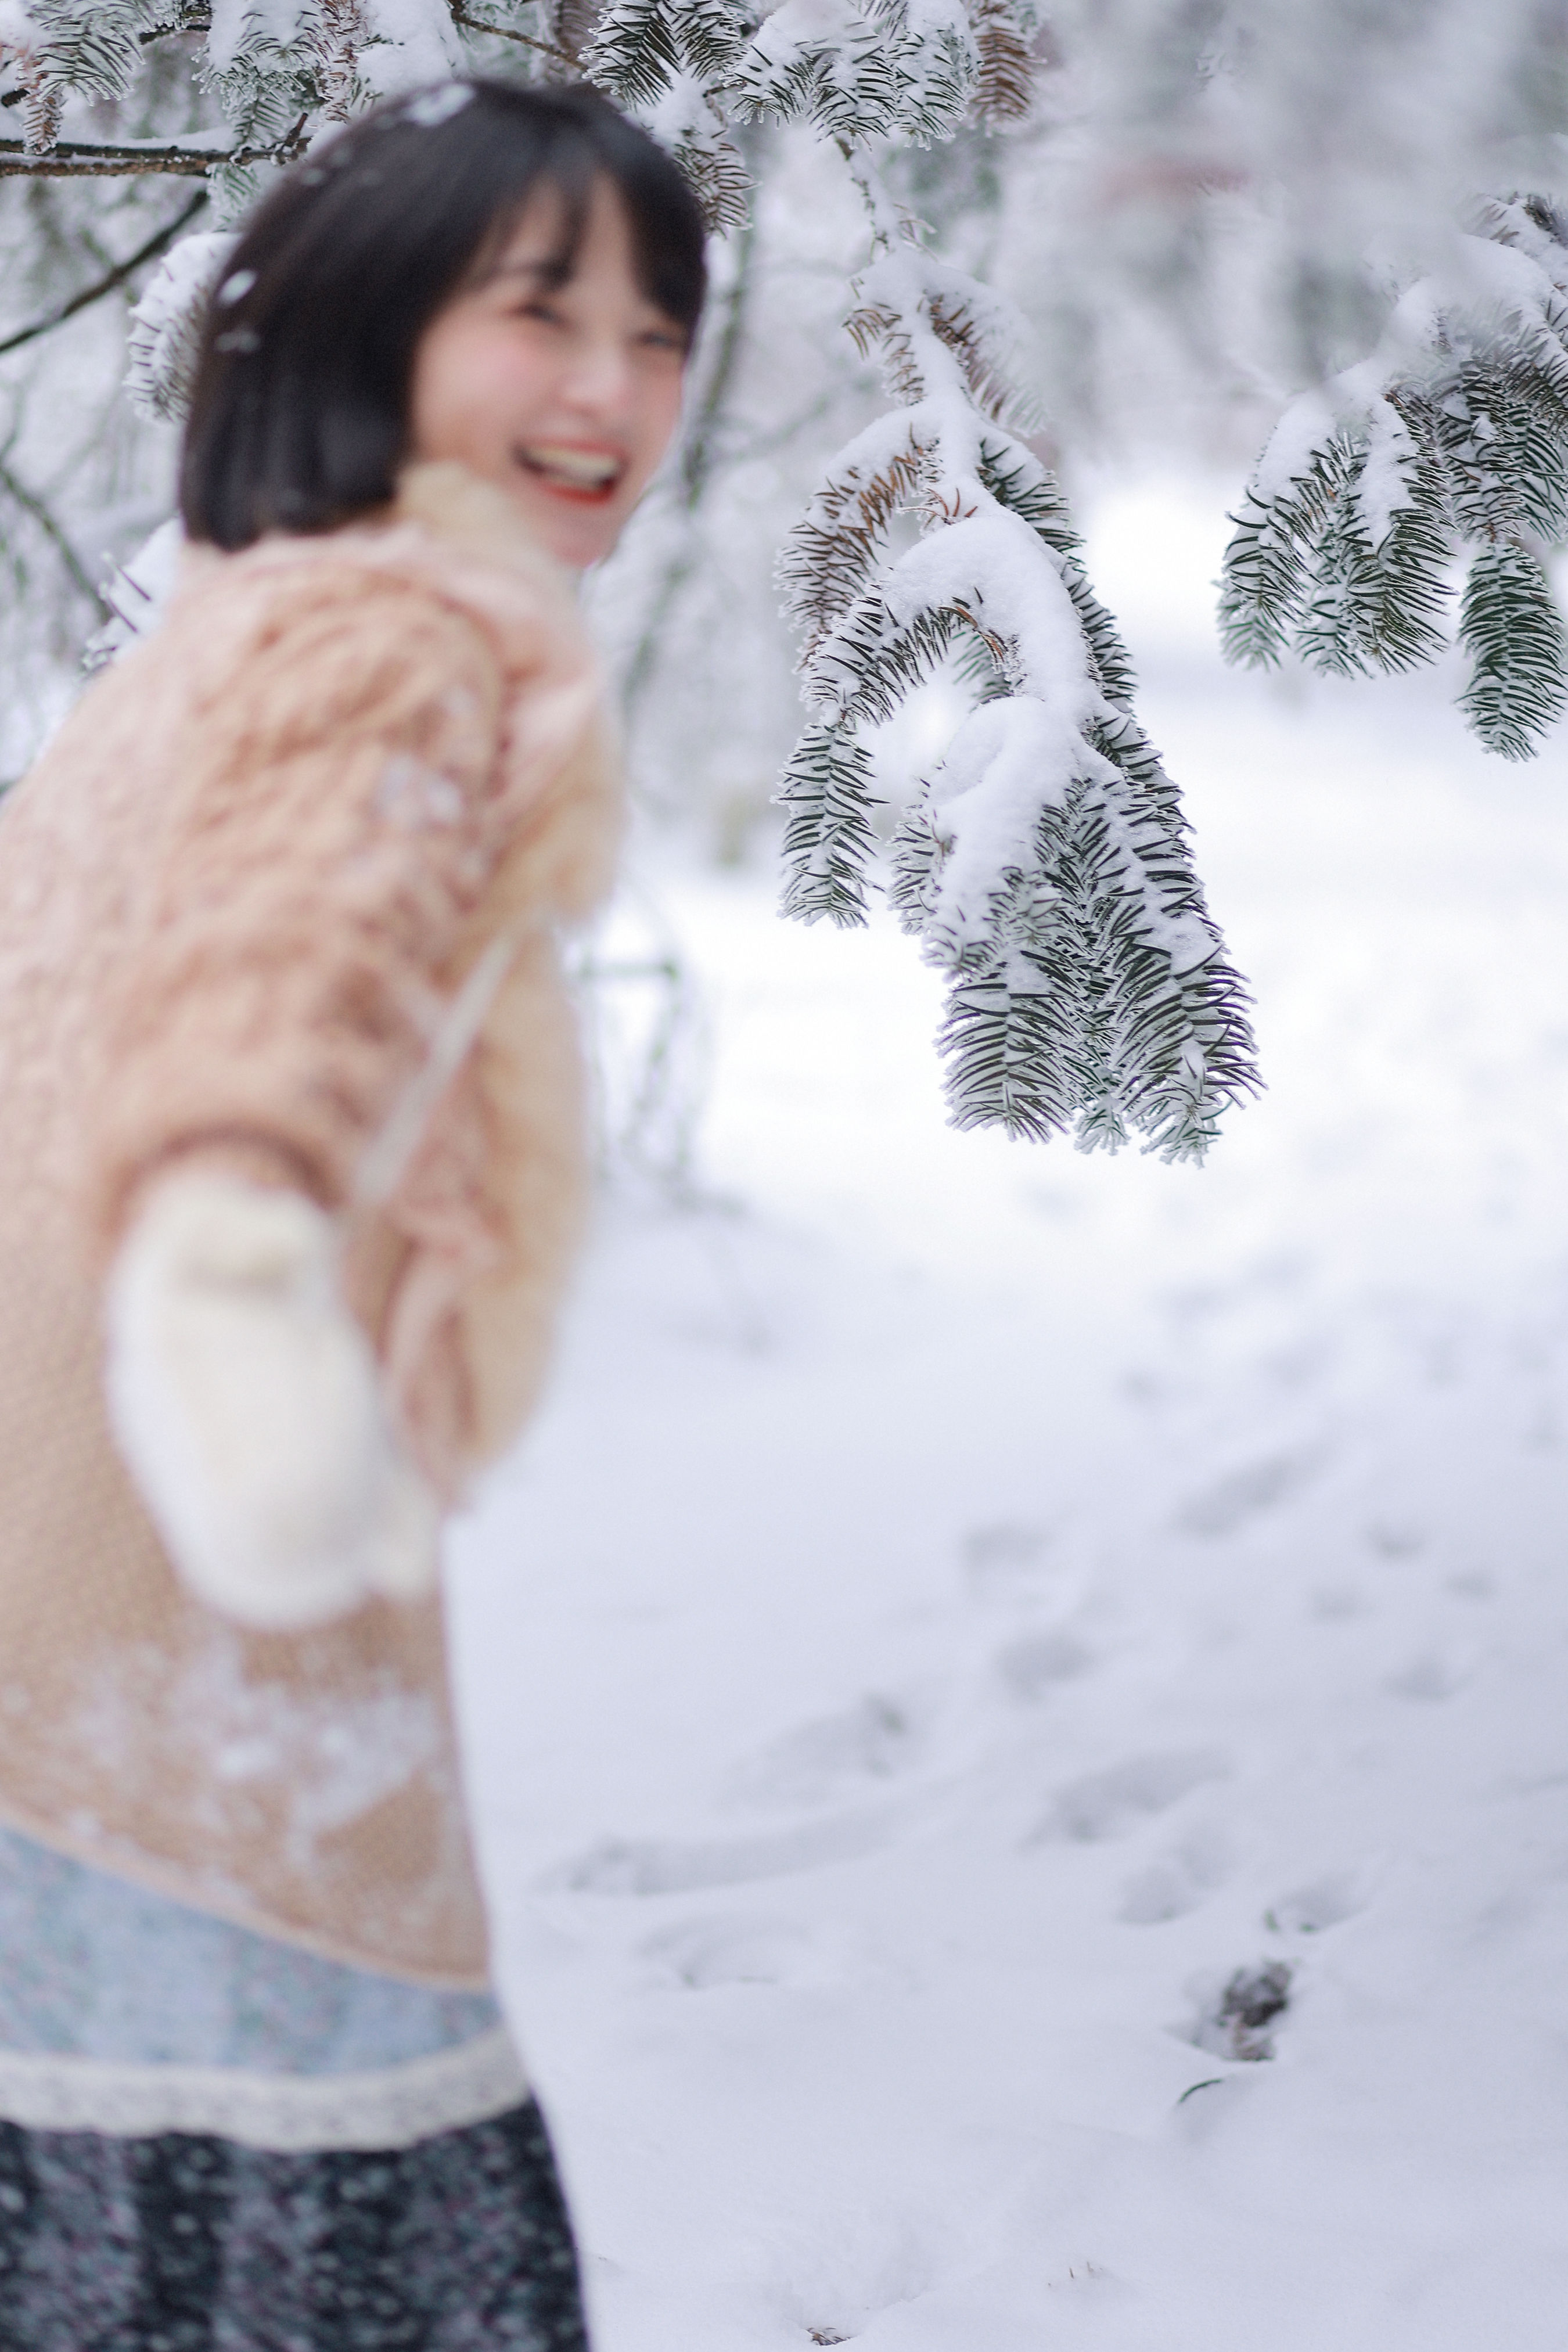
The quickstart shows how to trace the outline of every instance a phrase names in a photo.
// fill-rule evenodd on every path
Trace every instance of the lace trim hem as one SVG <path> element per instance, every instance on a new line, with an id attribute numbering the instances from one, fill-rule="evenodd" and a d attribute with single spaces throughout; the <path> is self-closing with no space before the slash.
<path id="1" fill-rule="evenodd" d="M 527 2083 L 508 2032 L 500 2028 L 452 2049 L 376 2071 L 310 2076 L 269 2074 L 238 2069 L 119 2063 L 54 2053 L 0 2052 L 0 2118 L 40 2131 L 89 2131 L 118 2137 L 146 2137 L 172 2131 L 216 2136 L 245 2146 L 280 2152 L 401 2149 L 439 2133 L 488 2120 L 518 2105 L 528 2095 Z"/>

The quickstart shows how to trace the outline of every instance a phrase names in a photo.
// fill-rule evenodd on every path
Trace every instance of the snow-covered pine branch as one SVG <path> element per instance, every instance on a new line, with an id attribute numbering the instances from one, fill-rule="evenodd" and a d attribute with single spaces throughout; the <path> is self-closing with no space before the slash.
<path id="1" fill-rule="evenodd" d="M 805 643 L 801 667 L 813 718 L 786 771 L 785 911 L 807 921 L 864 922 L 873 802 L 862 729 L 885 719 L 955 650 L 976 690 L 976 706 L 901 821 L 894 840 L 890 896 L 903 923 L 952 982 L 942 1039 L 952 1121 L 1041 1139 L 1073 1129 L 1082 1148 L 1118 1147 L 1134 1131 L 1167 1159 L 1202 1158 L 1224 1109 L 1258 1083 L 1242 992 L 1193 873 L 1177 795 L 1132 715 L 1131 671 L 1112 623 L 1089 589 L 1058 485 L 1016 433 L 1025 419 L 1011 381 L 1011 320 L 994 296 L 923 249 L 859 160 L 877 247 L 848 326 L 863 349 L 879 353 L 900 405 L 843 450 L 783 553 L 779 576 Z M 891 552 L 889 525 L 899 512 L 917 514 L 924 535 L 901 556 Z"/>
<path id="2" fill-rule="evenodd" d="M 583 63 L 587 76 L 644 121 L 685 165 L 718 227 L 743 217 L 745 173 L 725 126 L 737 121 L 807 121 L 824 136 L 851 146 L 890 135 L 926 144 L 949 138 L 966 121 L 992 124 L 1018 120 L 1028 110 L 1033 79 L 1032 39 L 1037 24 L 1031 0 L 786 0 L 768 14 L 736 0 L 610 0 Z"/>
<path id="3" fill-rule="evenodd" d="M 1227 558 L 1221 624 L 1232 659 L 1268 667 L 1291 651 L 1322 672 L 1401 671 L 1430 660 L 1445 647 L 1458 569 L 1468 566 L 1454 633 L 1472 667 L 1460 705 L 1486 748 L 1511 759 L 1529 757 L 1568 702 L 1568 639 L 1542 559 L 1568 532 L 1568 224 L 1543 197 L 1489 203 L 1444 272 L 1420 279 L 1398 302 L 1378 352 L 1289 408 L 1265 450 L 1240 509 Z"/>

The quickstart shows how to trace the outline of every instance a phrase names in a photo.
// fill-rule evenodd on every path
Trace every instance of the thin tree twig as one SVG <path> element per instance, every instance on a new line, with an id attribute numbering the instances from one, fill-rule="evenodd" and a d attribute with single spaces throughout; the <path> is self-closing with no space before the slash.
<path id="1" fill-rule="evenodd" d="M 654 677 L 670 613 L 696 567 L 695 519 L 708 488 L 717 455 L 717 442 L 731 385 L 743 346 L 756 239 L 755 207 L 740 233 L 734 275 L 725 294 L 722 324 L 680 459 L 676 503 L 684 521 L 683 539 L 663 571 L 658 592 L 649 602 L 648 617 L 625 677 L 622 700 L 629 719 Z"/>
<path id="2" fill-rule="evenodd" d="M 300 150 L 300 136 L 307 118 L 303 117 L 284 140 L 270 147 L 205 150 L 174 146 L 157 148 L 62 142 L 47 151 L 29 150 L 21 140 L 0 140 L 0 175 L 47 177 L 163 175 L 205 176 L 217 165 L 292 161 Z"/>
<path id="3" fill-rule="evenodd" d="M 454 23 L 468 30 L 484 33 L 510 40 L 540 51 L 575 70 L 578 62 L 567 50 L 557 44 L 532 37 L 515 29 L 489 23 L 472 16 L 455 0 L 450 11 Z"/>
<path id="4" fill-rule="evenodd" d="M 0 340 L 1 356 L 53 330 L 123 283 L 136 269 L 163 251 L 209 201 L 206 189 L 200 190 L 170 222 L 144 243 L 136 252 L 46 316 Z"/>
<path id="5" fill-rule="evenodd" d="M 0 458 L 0 487 L 33 519 L 55 546 L 76 588 L 94 604 L 105 623 L 113 616 L 111 609 L 86 572 L 77 553 L 55 516 L 42 499 L 24 485 L 4 460 Z"/>

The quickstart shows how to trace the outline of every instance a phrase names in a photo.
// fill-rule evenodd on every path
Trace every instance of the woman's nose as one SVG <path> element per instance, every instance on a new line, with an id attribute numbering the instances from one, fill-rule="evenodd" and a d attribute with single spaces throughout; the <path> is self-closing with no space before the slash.
<path id="1" fill-rule="evenodd" d="M 565 389 L 571 402 L 581 410 L 607 421 L 624 416 L 631 407 L 634 377 L 628 352 L 621 338 L 607 336 L 584 339 L 574 352 L 568 371 Z"/>

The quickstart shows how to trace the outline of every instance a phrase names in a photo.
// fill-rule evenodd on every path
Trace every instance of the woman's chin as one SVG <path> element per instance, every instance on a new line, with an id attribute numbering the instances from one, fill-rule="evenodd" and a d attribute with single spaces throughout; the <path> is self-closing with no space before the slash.
<path id="1" fill-rule="evenodd" d="M 569 570 L 581 571 L 608 554 L 617 540 L 624 519 L 621 501 L 582 499 L 552 491 L 513 473 L 506 483 L 512 502 L 536 539 L 557 562 Z"/>

